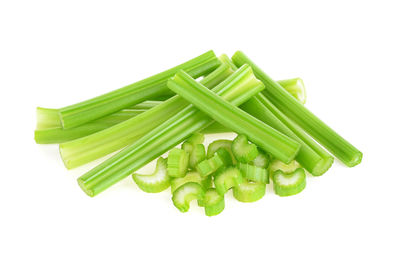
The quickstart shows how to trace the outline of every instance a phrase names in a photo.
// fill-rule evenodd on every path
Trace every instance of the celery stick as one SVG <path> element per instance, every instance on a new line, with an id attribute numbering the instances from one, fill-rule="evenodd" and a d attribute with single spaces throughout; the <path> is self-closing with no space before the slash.
<path id="1" fill-rule="evenodd" d="M 257 66 L 242 52 L 238 51 L 232 57 L 233 62 L 238 66 L 245 64 L 249 64 L 253 69 L 255 74 L 264 84 L 266 88 L 265 88 L 264 92 L 266 96 L 274 105 L 288 117 L 296 123 L 346 165 L 352 167 L 360 163 L 362 159 L 362 153 L 317 117 L 292 96 L 287 91 L 274 81 Z"/>
<path id="2" fill-rule="evenodd" d="M 306 91 L 305 89 L 303 80 L 300 78 L 292 78 L 294 79 L 278 80 L 277 83 L 281 86 L 289 93 L 301 103 L 304 105 L 306 102 Z"/>
<path id="3" fill-rule="evenodd" d="M 78 183 L 84 192 L 90 196 L 94 196 L 121 180 L 180 143 L 192 134 L 206 127 L 214 121 L 212 119 L 192 105 L 188 105 L 178 111 L 174 111 L 175 115 L 155 128 L 133 143 L 112 157 L 102 163 L 85 174 L 78 178 Z M 262 90 L 263 86 L 254 76 L 249 66 L 245 65 L 213 89 L 218 94 L 223 98 L 235 105 L 239 105 L 255 94 Z"/>
<path id="4" fill-rule="evenodd" d="M 53 109 L 47 108 L 37 107 L 36 112 L 37 122 L 36 129 L 41 130 L 41 129 L 45 129 L 61 127 L 61 122 L 58 114 L 59 110 L 57 109 Z"/>
<path id="5" fill-rule="evenodd" d="M 247 136 L 252 142 L 282 161 L 287 162 L 293 160 L 300 148 L 300 144 L 257 119 L 248 114 L 242 110 L 223 99 L 196 81 L 183 71 L 179 71 L 174 78 L 179 80 L 172 80 L 168 81 L 168 87 L 176 93 L 187 100 L 201 110 L 220 123 L 230 128 L 236 132 Z"/>
<path id="6" fill-rule="evenodd" d="M 182 69 L 186 71 L 195 78 L 205 75 L 214 70 L 220 63 L 212 50 L 175 67 L 145 79 L 124 87 L 102 95 L 76 104 L 65 107 L 60 109 L 59 113 L 62 124 L 65 129 L 75 127 L 113 113 L 146 100 L 162 95 L 167 95 L 171 93 L 166 86 L 166 81 L 178 71 Z"/>
<path id="7" fill-rule="evenodd" d="M 60 152 L 65 165 L 69 169 L 82 165 L 111 153 L 133 143 L 152 130 L 169 119 L 175 116 L 177 112 L 190 104 L 179 96 L 174 96 L 161 104 L 135 117 L 97 133 L 69 142 L 64 143 L 60 145 Z M 226 65 L 222 65 L 202 80 L 201 82 L 210 82 L 214 84 L 222 81 L 234 72 Z M 214 87 L 214 85 L 207 85 L 207 87 Z"/>

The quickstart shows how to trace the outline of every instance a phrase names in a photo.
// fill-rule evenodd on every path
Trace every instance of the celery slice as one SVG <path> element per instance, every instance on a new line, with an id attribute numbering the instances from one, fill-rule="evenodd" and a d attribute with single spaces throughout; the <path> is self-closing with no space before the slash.
<path id="1" fill-rule="evenodd" d="M 193 146 L 193 150 L 190 152 L 189 159 L 189 166 L 191 169 L 195 169 L 196 165 L 200 162 L 204 160 L 206 158 L 206 154 L 204 145 L 202 144 L 196 144 Z"/>
<path id="2" fill-rule="evenodd" d="M 232 145 L 232 152 L 238 161 L 243 163 L 247 163 L 253 160 L 257 157 L 258 153 L 257 145 L 248 143 L 247 137 L 244 135 L 239 135 L 233 140 Z"/>
<path id="3" fill-rule="evenodd" d="M 317 117 L 292 96 L 284 89 L 267 75 L 247 57 L 242 52 L 238 51 L 232 57 L 233 62 L 238 66 L 245 64 L 249 64 L 253 69 L 255 74 L 264 84 L 266 88 L 265 88 L 264 92 L 266 96 L 274 105 L 288 117 L 296 123 L 346 165 L 352 167 L 360 163 L 362 159 L 362 153 Z"/>
<path id="4" fill-rule="evenodd" d="M 270 156 L 265 153 L 259 149 L 257 157 L 251 162 L 251 164 L 257 167 L 259 167 L 267 169 L 269 165 L 270 161 Z"/>
<path id="5" fill-rule="evenodd" d="M 182 177 L 186 175 L 188 168 L 189 158 L 189 154 L 185 151 L 181 149 L 177 148 L 174 148 L 169 152 L 167 164 L 167 172 L 170 177 Z"/>
<path id="6" fill-rule="evenodd" d="M 305 172 L 303 168 L 299 168 L 294 171 L 290 173 L 284 173 L 283 171 L 279 170 L 275 171 L 273 175 L 273 185 L 275 193 L 280 196 L 289 196 L 297 194 L 301 192 L 305 188 L 306 184 L 306 177 Z"/>
<path id="7" fill-rule="evenodd" d="M 178 188 L 184 184 L 190 182 L 195 182 L 200 184 L 205 189 L 209 189 L 207 188 L 211 187 L 211 176 L 205 178 L 201 177 L 199 173 L 197 172 L 188 172 L 184 177 L 178 178 L 172 178 L 170 182 L 171 184 L 171 193 L 172 193 Z"/>
<path id="8" fill-rule="evenodd" d="M 231 157 L 229 153 L 226 149 L 222 148 L 219 148 L 214 156 L 208 159 L 206 159 L 200 162 L 196 165 L 196 168 L 200 175 L 204 177 L 212 174 L 222 167 L 224 167 L 232 165 L 232 162 Z"/>
<path id="9" fill-rule="evenodd" d="M 179 96 L 175 96 L 161 104 L 133 118 L 127 120 L 102 131 L 96 133 L 79 139 L 64 143 L 60 145 L 60 152 L 65 166 L 69 169 L 82 165 L 125 147 L 135 142 L 152 130 L 176 115 L 178 111 L 180 111 L 190 104 Z M 209 78 L 213 78 L 212 83 L 221 82 L 234 72 L 224 64 L 220 66 L 201 81 L 206 81 L 210 82 Z M 215 87 L 212 85 L 207 85 L 207 87 Z"/>
<path id="10" fill-rule="evenodd" d="M 264 183 L 249 182 L 245 180 L 243 180 L 243 182 L 233 188 L 233 195 L 238 201 L 243 202 L 254 202 L 261 199 L 264 196 L 266 192 L 266 184 Z"/>
<path id="11" fill-rule="evenodd" d="M 174 111 L 175 115 L 149 132 L 141 138 L 118 153 L 91 170 L 85 174 L 78 178 L 78 183 L 84 192 L 90 196 L 95 196 L 109 187 L 128 176 L 132 173 L 180 143 L 190 135 L 206 127 L 214 121 L 192 105 L 188 105 L 179 111 Z M 245 65 L 213 89 L 218 94 L 223 98 L 235 105 L 239 105 L 247 99 L 256 94 L 263 88 L 262 84 L 255 78 L 249 66 Z"/>
<path id="12" fill-rule="evenodd" d="M 231 146 L 232 148 L 232 141 L 230 140 L 219 139 L 221 140 L 216 140 L 214 141 L 210 144 L 209 145 L 207 149 L 207 158 L 209 158 L 213 157 L 215 153 L 219 148 L 223 148 L 227 150 L 230 153 L 232 161 L 232 164 L 236 164 L 236 159 L 233 154 L 232 151 Z M 207 130 L 209 128 L 208 126 Z"/>
<path id="13" fill-rule="evenodd" d="M 237 167 L 241 172 L 243 175 L 243 177 L 250 181 L 252 181 L 260 183 L 269 183 L 269 173 L 267 169 L 265 168 L 258 167 L 254 165 L 243 163 L 239 163 Z"/>
<path id="14" fill-rule="evenodd" d="M 230 189 L 238 185 L 243 182 L 243 178 L 241 173 L 237 168 L 233 167 L 229 167 L 227 168 L 223 168 L 219 170 L 216 174 L 214 178 L 214 183 L 216 191 L 222 196 L 223 195 Z"/>
<path id="15" fill-rule="evenodd" d="M 244 134 L 253 142 L 261 148 L 269 152 L 275 157 L 285 162 L 289 162 L 293 160 L 300 148 L 300 144 L 257 119 L 253 117 L 234 105 L 219 97 L 214 93 L 190 77 L 187 73 L 181 71 L 177 73 L 180 79 L 178 82 L 168 81 L 168 87 L 176 93 L 187 100 L 198 108 L 223 125 L 230 128 L 240 134 Z"/>
<path id="16" fill-rule="evenodd" d="M 134 181 L 138 186 L 140 189 L 146 192 L 151 193 L 157 193 L 162 191 L 166 189 L 170 186 L 170 178 L 168 174 L 167 173 L 167 160 L 161 157 L 157 160 L 157 163 L 156 168 L 154 172 L 154 173 L 150 175 L 136 174 L 132 174 L 132 177 Z"/>
<path id="17" fill-rule="evenodd" d="M 206 191 L 203 202 L 199 204 L 203 204 L 205 209 L 205 215 L 210 216 L 214 216 L 219 214 L 223 211 L 225 207 L 225 203 L 224 196 L 220 195 L 216 190 L 215 188 L 211 188 Z"/>
<path id="18" fill-rule="evenodd" d="M 220 65 L 220 61 L 216 57 L 212 50 L 208 52 L 175 67 L 145 79 L 124 87 L 102 95 L 76 104 L 65 107 L 60 109 L 59 113 L 62 124 L 65 129 L 78 126 L 91 121 L 113 113 L 141 102 L 161 95 L 170 94 L 170 92 L 166 86 L 166 81 L 178 71 L 182 69 L 186 71 L 191 75 L 196 78 L 200 76 L 205 75 L 213 70 Z"/>
<path id="19" fill-rule="evenodd" d="M 294 160 L 288 164 L 286 164 L 280 161 L 275 159 L 276 160 L 273 160 L 268 169 L 270 178 L 272 179 L 273 177 L 274 172 L 278 171 L 279 170 L 285 173 L 289 173 L 294 171 L 298 168 L 301 168 L 300 164 L 296 161 Z"/>
<path id="20" fill-rule="evenodd" d="M 190 207 L 190 202 L 195 199 L 199 200 L 203 200 L 205 195 L 205 192 L 203 188 L 200 184 L 193 182 L 188 182 L 179 187 L 178 189 L 174 191 L 172 198 L 173 203 L 177 209 L 178 208 L 183 213 L 188 211 Z"/>

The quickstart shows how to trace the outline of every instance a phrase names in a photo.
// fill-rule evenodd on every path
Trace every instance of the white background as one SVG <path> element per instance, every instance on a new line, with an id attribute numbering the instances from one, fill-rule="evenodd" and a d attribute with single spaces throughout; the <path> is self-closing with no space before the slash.
<path id="1" fill-rule="evenodd" d="M 167 1 L 0 1 L 0 71 L 1 105 L 0 259 L 255 259 L 399 259 L 400 227 L 399 201 L 400 181 L 399 159 L 400 31 L 399 1 L 232 1 Z M 364 153 L 362 165 L 348 169 L 338 162 L 322 177 L 308 179 L 306 190 L 297 196 L 282 198 L 273 194 L 271 188 L 261 201 L 249 204 L 237 202 L 228 193 L 225 212 L 216 217 L 205 217 L 202 209 L 192 204 L 191 211 L 183 215 L 172 205 L 168 191 L 158 194 L 142 193 L 129 178 L 94 198 L 87 197 L 77 185 L 76 179 L 95 164 L 68 171 L 63 166 L 56 145 L 35 145 L 33 138 L 36 106 L 57 108 L 74 103 L 128 84 L 166 69 L 209 50 L 232 55 L 236 49 L 242 50 L 275 79 L 303 77 L 308 93 L 307 106 Z M 140 172 L 148 172 L 153 167 L 146 167 Z"/>

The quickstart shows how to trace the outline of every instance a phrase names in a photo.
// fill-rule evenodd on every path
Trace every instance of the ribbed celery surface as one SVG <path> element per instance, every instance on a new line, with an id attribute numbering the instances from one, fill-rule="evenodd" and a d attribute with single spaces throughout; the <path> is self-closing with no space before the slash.
<path id="1" fill-rule="evenodd" d="M 322 121 L 286 91 L 276 82 L 274 81 L 243 53 L 240 50 L 233 55 L 232 59 L 236 66 L 240 66 L 244 64 L 248 64 L 252 67 L 255 74 L 265 85 L 265 89 L 263 92 L 268 99 L 281 111 L 288 117 L 296 123 L 346 165 L 350 167 L 354 166 L 360 163 L 362 159 L 362 153 Z"/>
<path id="2" fill-rule="evenodd" d="M 60 152 L 65 165 L 69 169 L 79 166 L 104 156 L 120 149 L 134 142 L 176 114 L 180 110 L 187 106 L 188 102 L 178 96 L 174 96 L 166 101 L 135 117 L 101 131 L 85 137 L 61 144 L 60 147 Z M 200 81 L 208 87 L 212 87 L 221 82 L 234 72 L 227 65 L 222 65 Z"/>
<path id="3" fill-rule="evenodd" d="M 206 75 L 220 65 L 220 62 L 215 55 L 213 51 L 209 51 L 195 58 L 175 67 L 145 79 L 119 89 L 85 101 L 72 105 L 60 109 L 59 113 L 62 124 L 65 129 L 75 127 L 113 113 L 128 107 L 146 100 L 150 100 L 154 97 L 171 94 L 166 85 L 166 81 L 178 71 L 182 69 L 191 75 L 196 78 L 200 76 Z"/>
<path id="4" fill-rule="evenodd" d="M 196 132 L 206 127 L 214 121 L 211 118 L 196 108 L 192 105 L 187 105 L 183 108 L 175 111 L 176 114 L 118 153 L 79 178 L 78 182 L 81 188 L 90 196 L 94 196 L 126 177 L 146 164 L 153 160 L 181 142 L 191 134 Z M 263 89 L 263 85 L 254 76 L 249 66 L 245 65 L 240 69 L 213 89 L 220 96 L 235 105 L 239 105 Z"/>
<path id="5" fill-rule="evenodd" d="M 196 81 L 182 70 L 175 75 L 174 80 L 168 80 L 168 87 L 176 93 L 194 105 L 199 109 L 214 119 L 214 120 L 240 134 L 245 135 L 254 143 L 280 160 L 287 163 L 294 159 L 301 145 L 297 142 L 267 125 L 263 122 L 255 118 L 217 95 Z"/>

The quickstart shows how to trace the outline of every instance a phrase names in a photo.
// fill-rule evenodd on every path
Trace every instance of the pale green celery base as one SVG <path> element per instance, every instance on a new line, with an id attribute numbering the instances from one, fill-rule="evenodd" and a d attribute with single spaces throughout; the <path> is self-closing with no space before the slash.
<path id="1" fill-rule="evenodd" d="M 51 109 L 47 108 L 37 107 L 36 112 L 37 122 L 36 129 L 40 130 L 43 129 L 54 128 L 61 127 L 61 122 L 58 115 L 59 111 L 58 109 Z"/>

